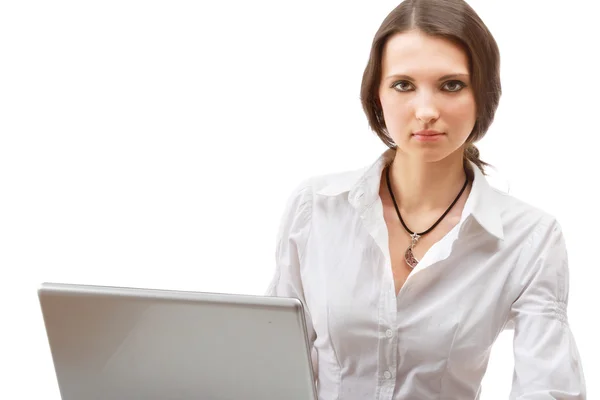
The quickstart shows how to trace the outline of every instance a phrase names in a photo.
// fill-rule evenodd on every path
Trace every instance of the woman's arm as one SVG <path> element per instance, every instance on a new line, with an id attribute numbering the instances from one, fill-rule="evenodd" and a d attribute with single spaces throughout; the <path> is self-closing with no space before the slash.
<path id="1" fill-rule="evenodd" d="M 586 400 L 585 383 L 581 360 L 575 341 L 568 324 L 567 309 L 569 290 L 569 276 L 567 254 L 564 238 L 559 224 L 554 220 L 539 229 L 535 235 L 526 246 L 527 271 L 520 279 L 523 290 L 511 307 L 511 323 L 514 328 L 514 355 L 515 365 L 512 389 L 510 399 L 527 400 L 556 399 L 567 400 Z"/>
<path id="2" fill-rule="evenodd" d="M 312 203 L 311 188 L 305 184 L 296 189 L 287 202 L 277 236 L 275 273 L 266 292 L 266 296 L 292 297 L 301 300 L 304 306 L 306 323 L 311 349 L 313 371 L 316 379 L 318 371 L 317 355 L 313 346 L 316 336 L 309 309 L 306 305 L 301 270 L 301 260 L 311 226 Z"/>

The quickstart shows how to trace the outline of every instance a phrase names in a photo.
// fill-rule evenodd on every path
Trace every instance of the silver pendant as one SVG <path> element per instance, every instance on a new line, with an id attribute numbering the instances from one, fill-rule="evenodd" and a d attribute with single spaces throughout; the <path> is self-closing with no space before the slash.
<path id="1" fill-rule="evenodd" d="M 411 235 L 411 237 L 412 241 L 410 246 L 406 250 L 404 255 L 406 263 L 412 268 L 414 269 L 417 265 L 419 261 L 414 255 L 412 250 L 416 244 L 420 237 L 417 233 L 415 233 Z"/>
<path id="2" fill-rule="evenodd" d="M 412 268 L 414 269 L 417 265 L 419 262 L 419 260 L 417 260 L 412 251 L 412 247 L 410 247 L 406 250 L 405 255 L 405 260 L 408 265 Z"/>

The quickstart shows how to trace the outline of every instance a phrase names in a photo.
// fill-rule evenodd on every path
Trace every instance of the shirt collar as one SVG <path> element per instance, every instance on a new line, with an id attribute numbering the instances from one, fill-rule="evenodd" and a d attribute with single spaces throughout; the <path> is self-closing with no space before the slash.
<path id="1" fill-rule="evenodd" d="M 503 224 L 501 217 L 501 211 L 498 197 L 499 193 L 489 183 L 487 179 L 480 169 L 473 163 L 469 161 L 474 172 L 474 179 L 470 194 L 465 204 L 461 220 L 465 219 L 471 214 L 483 228 L 498 239 L 503 240 L 504 236 Z"/>
<path id="2" fill-rule="evenodd" d="M 371 165 L 354 173 L 340 174 L 316 192 L 325 196 L 335 196 L 348 192 L 348 200 L 357 210 L 362 210 L 373 205 L 378 198 L 382 171 L 393 161 L 396 149 L 388 149 Z M 504 239 L 503 226 L 495 189 L 491 187 L 485 176 L 475 164 L 469 161 L 474 173 L 474 178 L 472 187 L 462 213 L 461 222 L 471 216 L 489 233 L 500 240 Z"/>

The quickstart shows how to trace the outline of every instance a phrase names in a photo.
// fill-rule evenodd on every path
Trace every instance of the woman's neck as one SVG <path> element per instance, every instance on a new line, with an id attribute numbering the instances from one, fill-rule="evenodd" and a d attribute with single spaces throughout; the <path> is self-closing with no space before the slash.
<path id="1" fill-rule="evenodd" d="M 452 203 L 464 185 L 466 177 L 462 152 L 458 151 L 442 160 L 434 162 L 427 162 L 410 157 L 400 151 L 396 151 L 394 159 L 390 167 L 390 181 L 395 198 L 402 211 L 409 214 L 441 210 L 445 211 Z"/>

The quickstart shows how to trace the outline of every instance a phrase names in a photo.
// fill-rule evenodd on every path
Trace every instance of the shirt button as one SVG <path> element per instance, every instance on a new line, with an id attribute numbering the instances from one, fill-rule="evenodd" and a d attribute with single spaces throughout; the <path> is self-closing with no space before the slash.
<path id="1" fill-rule="evenodd" d="M 385 379 L 390 379 L 392 375 L 389 371 L 385 371 L 384 376 Z"/>
<path id="2" fill-rule="evenodd" d="M 393 335 L 393 331 L 390 329 L 389 328 L 386 332 L 386 336 L 389 338 L 391 338 Z"/>

